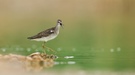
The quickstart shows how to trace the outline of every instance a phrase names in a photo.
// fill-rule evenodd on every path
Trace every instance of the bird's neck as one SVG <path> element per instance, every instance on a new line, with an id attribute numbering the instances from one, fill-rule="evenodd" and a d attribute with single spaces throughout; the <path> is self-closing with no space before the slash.
<path id="1" fill-rule="evenodd" d="M 59 33 L 60 28 L 60 24 L 58 23 L 55 28 L 56 33 Z"/>

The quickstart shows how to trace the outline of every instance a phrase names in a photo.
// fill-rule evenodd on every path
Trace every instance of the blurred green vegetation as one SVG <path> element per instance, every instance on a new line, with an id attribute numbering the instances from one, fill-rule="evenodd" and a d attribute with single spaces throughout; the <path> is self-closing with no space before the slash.
<path id="1" fill-rule="evenodd" d="M 79 54 L 80 53 L 85 56 L 85 53 L 89 53 L 88 57 L 91 57 L 91 54 L 94 54 L 94 56 L 90 61 L 89 59 L 84 62 L 88 64 L 82 65 L 89 68 L 100 67 L 111 67 L 111 68 L 115 67 L 116 69 L 121 68 L 135 68 L 135 64 L 134 66 L 135 60 L 134 52 L 135 46 L 135 28 L 135 13 L 135 1 L 133 0 L 73 0 L 64 1 L 62 0 L 37 0 L 39 1 L 33 0 L 28 1 L 24 0 L 1 0 L 0 3 L 0 48 L 9 46 L 18 45 L 25 48 L 30 47 L 35 44 L 38 48 L 39 47 L 41 46 L 42 42 L 38 42 L 32 41 L 27 40 L 27 37 L 35 34 L 41 31 L 50 27 L 55 26 L 56 22 L 57 19 L 61 19 L 63 21 L 64 27 L 63 29 L 61 28 L 59 36 L 55 39 L 51 41 L 49 41 L 46 45 L 54 49 L 61 48 L 65 49 L 60 56 L 78 54 L 74 55 L 79 57 L 78 53 Z M 116 49 L 118 48 L 122 49 L 120 53 L 113 53 L 109 51 L 112 49 Z M 72 53 L 72 51 L 70 52 L 69 48 L 77 48 L 77 53 Z M 96 52 L 97 50 L 102 50 L 102 49 L 106 51 L 104 52 Z M 95 52 L 90 51 L 94 48 Z M 80 59 L 84 59 L 86 58 L 80 57 Z M 82 61 L 80 64 L 83 63 Z M 15 50 L 11 51 L 12 52 Z"/>

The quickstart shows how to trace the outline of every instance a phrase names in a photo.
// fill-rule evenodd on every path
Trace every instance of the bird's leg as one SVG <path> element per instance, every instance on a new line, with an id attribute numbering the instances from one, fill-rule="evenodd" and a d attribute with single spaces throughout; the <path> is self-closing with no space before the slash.
<path id="1" fill-rule="evenodd" d="M 48 50 L 53 51 L 51 52 L 58 53 L 52 49 L 46 46 L 46 48 L 48 48 Z"/>
<path id="2" fill-rule="evenodd" d="M 43 42 L 42 46 L 44 50 L 45 55 L 46 54 L 45 47 L 45 43 L 47 42 Z"/>
<path id="3" fill-rule="evenodd" d="M 57 53 L 57 52 L 50 48 L 46 46 L 45 45 L 46 42 L 44 42 L 42 46 L 44 50 L 45 55 L 46 54 L 45 50 L 46 48 L 51 51 L 55 53 Z"/>

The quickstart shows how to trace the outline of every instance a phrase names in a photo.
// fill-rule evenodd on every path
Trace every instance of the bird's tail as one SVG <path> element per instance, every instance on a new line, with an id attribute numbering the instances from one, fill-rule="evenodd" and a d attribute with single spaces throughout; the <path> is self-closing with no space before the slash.
<path id="1" fill-rule="evenodd" d="M 33 37 L 29 37 L 26 39 L 33 39 Z"/>

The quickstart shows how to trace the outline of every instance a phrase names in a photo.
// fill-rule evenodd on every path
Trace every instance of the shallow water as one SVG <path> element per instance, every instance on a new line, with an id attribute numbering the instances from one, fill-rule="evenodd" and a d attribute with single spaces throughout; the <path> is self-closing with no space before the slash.
<path id="1" fill-rule="evenodd" d="M 79 48 L 73 47 L 74 48 L 68 47 L 59 47 L 54 50 L 58 52 L 56 54 L 47 50 L 47 54 L 53 54 L 58 56 L 58 57 L 55 61 L 54 59 L 54 64 L 52 68 L 51 69 L 55 70 L 59 69 L 74 68 L 78 68 L 84 70 L 113 70 L 120 71 L 129 70 L 133 70 L 135 69 L 135 65 L 134 64 L 135 60 L 133 56 L 131 55 L 130 54 L 134 51 L 130 50 L 132 52 L 127 52 L 123 49 L 121 47 L 106 49 L 105 48 L 99 49 L 88 47 L 77 47 Z M 26 55 L 26 56 L 34 52 L 43 52 L 43 49 L 40 47 L 35 46 L 37 45 L 32 45 L 31 47 L 25 48 L 18 45 L 13 45 L 15 46 L 11 46 L 1 47 L 0 49 L 0 53 L 3 54 L 7 54 L 11 53 L 15 54 Z"/>

